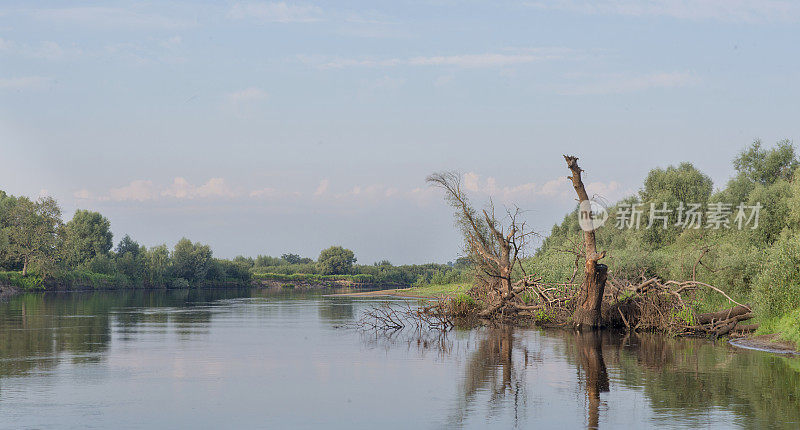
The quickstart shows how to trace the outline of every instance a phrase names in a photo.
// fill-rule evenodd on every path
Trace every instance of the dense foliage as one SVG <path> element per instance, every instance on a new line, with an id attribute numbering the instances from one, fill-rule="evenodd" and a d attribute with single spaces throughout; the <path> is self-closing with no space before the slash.
<path id="1" fill-rule="evenodd" d="M 736 300 L 753 304 L 765 330 L 773 329 L 779 319 L 790 314 L 797 315 L 800 308 L 800 171 L 795 150 L 790 142 L 784 140 L 768 150 L 757 140 L 753 145 L 741 152 L 732 164 L 736 173 L 723 189 L 712 191 L 711 179 L 689 163 L 651 171 L 637 195 L 625 199 L 608 208 L 609 217 L 605 225 L 597 231 L 598 247 L 608 252 L 609 277 L 632 280 L 643 277 L 681 280 L 694 279 L 714 285 L 730 293 Z M 563 282 L 572 280 L 577 259 L 574 251 L 580 251 L 581 234 L 576 211 L 566 216 L 562 223 L 553 227 L 550 235 L 527 265 L 549 281 Z M 651 202 L 656 211 L 664 206 L 674 209 L 694 203 L 701 205 L 703 218 L 698 227 L 687 222 L 686 211 L 673 210 L 650 226 Z M 713 228 L 709 211 L 717 206 L 730 210 L 727 227 Z M 719 295 L 701 295 L 695 303 L 697 307 L 712 310 L 722 303 Z M 761 204 L 757 225 L 747 212 L 747 217 L 737 218 L 739 204 L 749 208 Z M 638 229 L 630 218 L 631 205 L 639 204 L 643 212 Z"/>

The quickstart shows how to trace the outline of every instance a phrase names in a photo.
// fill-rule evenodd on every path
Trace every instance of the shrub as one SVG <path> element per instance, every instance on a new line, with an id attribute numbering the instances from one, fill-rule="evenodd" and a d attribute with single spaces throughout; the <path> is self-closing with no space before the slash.
<path id="1" fill-rule="evenodd" d="M 800 234 L 784 232 L 778 240 L 767 252 L 766 263 L 756 280 L 753 292 L 753 298 L 759 314 L 767 318 L 781 315 L 785 313 L 800 307 Z"/>
<path id="2" fill-rule="evenodd" d="M 184 278 L 175 278 L 172 283 L 172 288 L 181 289 L 185 289 L 190 287 L 189 281 Z"/>

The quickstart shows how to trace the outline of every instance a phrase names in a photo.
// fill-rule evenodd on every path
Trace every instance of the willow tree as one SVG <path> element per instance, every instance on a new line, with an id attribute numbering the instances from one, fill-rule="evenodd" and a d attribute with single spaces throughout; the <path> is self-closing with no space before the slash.
<path id="1" fill-rule="evenodd" d="M 526 232 L 524 222 L 518 221 L 519 210 L 507 211 L 507 219 L 505 223 L 497 218 L 491 200 L 488 208 L 479 212 L 471 204 L 461 185 L 461 176 L 454 172 L 434 173 L 427 177 L 427 182 L 444 190 L 446 200 L 455 209 L 456 223 L 461 230 L 465 240 L 465 250 L 476 271 L 476 280 L 479 288 L 487 297 L 489 304 L 481 313 L 481 317 L 489 317 L 506 307 L 526 308 L 516 297 L 530 285 L 531 277 L 526 274 L 520 262 L 522 258 L 529 238 L 532 233 Z"/>
<path id="2" fill-rule="evenodd" d="M 7 232 L 8 242 L 8 252 L 11 257 L 23 263 L 22 276 L 27 276 L 29 267 L 33 262 L 41 270 L 49 270 L 58 257 L 57 253 L 59 241 L 59 236 L 62 226 L 61 211 L 55 200 L 51 197 L 44 197 L 35 202 L 25 197 L 20 197 L 9 212 Z"/>

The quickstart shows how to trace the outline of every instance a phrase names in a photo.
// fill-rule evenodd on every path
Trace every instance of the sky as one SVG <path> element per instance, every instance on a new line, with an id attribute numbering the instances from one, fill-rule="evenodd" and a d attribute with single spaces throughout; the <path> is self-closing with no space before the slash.
<path id="1" fill-rule="evenodd" d="M 217 256 L 295 253 L 312 257 L 333 243 L 353 249 L 362 264 L 387 259 L 396 264 L 452 261 L 459 256 L 462 243 L 440 190 L 427 187 L 424 177 L 435 171 L 458 170 L 475 205 L 482 206 L 491 198 L 499 209 L 520 207 L 531 227 L 544 234 L 576 205 L 562 154 L 578 155 L 590 193 L 612 202 L 637 191 L 649 170 L 690 160 L 721 188 L 732 174 L 731 160 L 757 137 L 767 144 L 800 137 L 800 2 L 777 0 L 635 1 L 631 0 L 427 1 L 80 1 L 3 1 L 0 5 L 0 189 L 15 195 L 51 195 L 59 201 L 68 220 L 76 209 L 98 210 L 110 219 L 116 241 L 127 233 L 144 245 L 173 244 L 182 237 L 210 244 Z"/>

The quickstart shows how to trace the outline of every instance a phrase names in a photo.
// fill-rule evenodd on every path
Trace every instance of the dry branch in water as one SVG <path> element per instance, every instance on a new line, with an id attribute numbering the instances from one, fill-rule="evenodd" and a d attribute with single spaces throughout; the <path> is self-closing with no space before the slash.
<path id="1" fill-rule="evenodd" d="M 356 323 L 357 328 L 368 330 L 383 331 L 397 331 L 408 327 L 412 327 L 418 330 L 424 329 L 429 330 L 449 331 L 454 326 L 451 316 L 445 309 L 441 301 L 431 305 L 418 307 L 413 307 L 409 301 L 396 304 L 385 302 L 375 306 L 364 312 Z"/>

